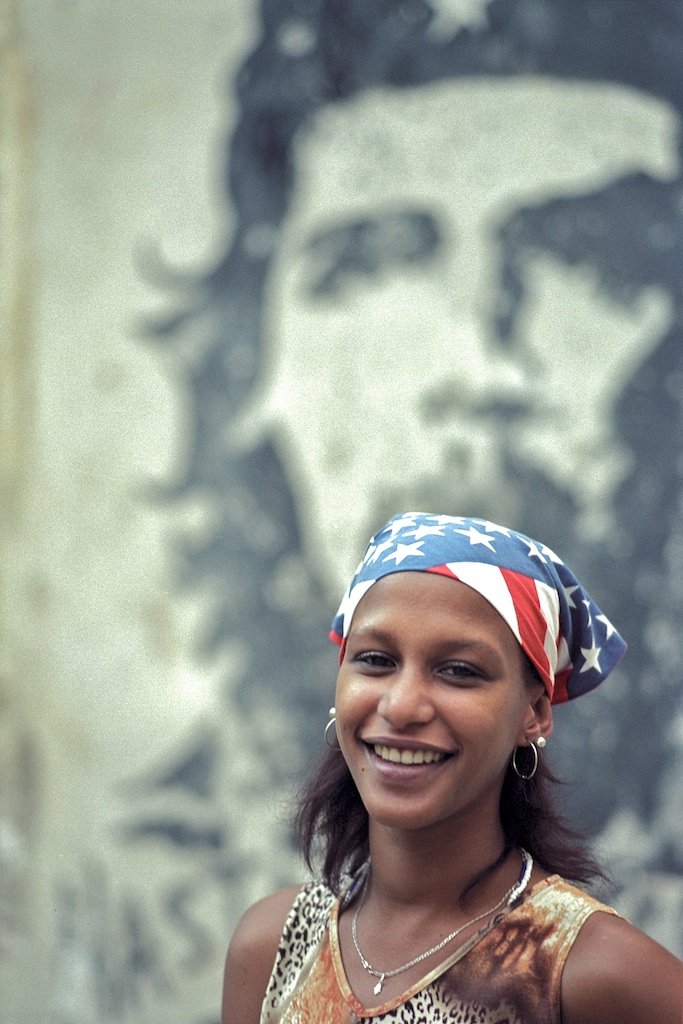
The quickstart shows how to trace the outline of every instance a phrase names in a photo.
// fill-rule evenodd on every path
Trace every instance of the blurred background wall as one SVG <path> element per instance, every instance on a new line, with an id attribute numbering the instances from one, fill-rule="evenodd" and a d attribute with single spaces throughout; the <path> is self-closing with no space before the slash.
<path id="1" fill-rule="evenodd" d="M 601 691 L 558 711 L 548 757 L 567 780 L 566 807 L 593 834 L 618 883 L 608 898 L 678 955 L 683 955 L 682 419 L 683 8 L 679 0 L 362 0 L 198 0 L 194 3 L 1 0 L 0 9 L 0 445 L 1 547 L 0 699 L 0 1024 L 217 1024 L 223 957 L 234 922 L 251 900 L 302 875 L 287 832 L 295 776 L 319 750 L 335 681 L 335 652 L 326 639 L 329 620 L 370 533 L 394 512 L 413 508 L 499 519 L 544 540 L 569 563 L 631 644 L 626 659 Z"/>

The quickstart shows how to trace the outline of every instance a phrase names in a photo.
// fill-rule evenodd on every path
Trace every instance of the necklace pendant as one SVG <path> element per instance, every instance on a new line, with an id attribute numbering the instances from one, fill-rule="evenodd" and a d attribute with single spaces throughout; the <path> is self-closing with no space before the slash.
<path id="1" fill-rule="evenodd" d="M 373 988 L 374 994 L 379 995 L 382 989 L 385 976 L 384 973 Z"/>

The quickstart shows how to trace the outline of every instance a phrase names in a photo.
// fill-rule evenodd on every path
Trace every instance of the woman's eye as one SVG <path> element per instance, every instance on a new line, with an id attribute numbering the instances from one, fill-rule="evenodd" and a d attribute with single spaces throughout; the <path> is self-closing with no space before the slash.
<path id="1" fill-rule="evenodd" d="M 452 679 L 468 681 L 469 680 L 473 681 L 481 678 L 483 674 L 480 669 L 467 663 L 457 662 L 447 664 L 441 669 L 441 673 Z"/>
<path id="2" fill-rule="evenodd" d="M 355 656 L 354 660 L 367 667 L 374 668 L 383 668 L 390 667 L 393 663 L 391 659 L 386 655 L 379 652 L 370 651 L 372 652 L 363 652 Z"/>

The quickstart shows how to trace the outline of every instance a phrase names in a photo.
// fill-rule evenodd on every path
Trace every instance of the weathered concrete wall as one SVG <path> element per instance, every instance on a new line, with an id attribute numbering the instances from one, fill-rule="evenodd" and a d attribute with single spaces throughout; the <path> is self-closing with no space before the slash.
<path id="1" fill-rule="evenodd" d="M 198 664 L 192 652 L 199 601 L 179 602 L 173 594 L 171 536 L 193 526 L 194 507 L 170 511 L 154 492 L 172 480 L 187 451 L 192 428 L 176 360 L 144 341 L 144 322 L 173 302 L 156 285 L 168 266 L 188 274 L 204 273 L 232 227 L 219 170 L 220 144 L 234 117 L 233 74 L 256 36 L 256 13 L 248 3 L 59 4 L 6 3 L 3 8 L 2 236 L 3 392 L 2 779 L 0 849 L 3 879 L 1 1019 L 8 1023 L 47 1021 L 210 1019 L 219 999 L 221 962 L 234 911 L 202 893 L 188 893 L 199 866 L 170 863 L 161 842 L 133 852 L 127 834 L 143 800 L 141 779 L 216 713 L 217 669 Z"/>
<path id="2" fill-rule="evenodd" d="M 293 776 L 320 744 L 336 668 L 325 632 L 344 580 L 372 529 L 397 509 L 419 507 L 487 516 L 539 535 L 568 560 L 630 641 L 631 651 L 611 682 L 576 709 L 559 709 L 549 756 L 579 783 L 571 808 L 595 832 L 623 886 L 617 905 L 674 950 L 682 952 L 681 730 L 681 320 L 683 29 L 676 5 L 621 2 L 446 2 L 387 5 L 293 2 L 259 8 L 252 0 L 121 3 L 5 0 L 2 6 L 0 496 L 2 501 L 0 659 L 0 1024 L 217 1023 L 222 961 L 232 926 L 249 901 L 300 874 L 287 840 L 287 799 Z"/>

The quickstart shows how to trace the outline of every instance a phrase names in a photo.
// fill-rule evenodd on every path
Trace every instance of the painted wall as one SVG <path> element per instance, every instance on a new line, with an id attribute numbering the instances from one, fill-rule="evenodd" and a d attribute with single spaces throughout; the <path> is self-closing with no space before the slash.
<path id="1" fill-rule="evenodd" d="M 369 534 L 394 511 L 417 507 L 489 517 L 538 536 L 563 555 L 631 644 L 627 659 L 600 692 L 559 711 L 548 757 L 573 782 L 567 806 L 595 834 L 620 884 L 612 901 L 670 948 L 683 954 L 683 688 L 681 668 L 681 328 L 683 9 L 677 0 L 634 4 L 630 0 L 377 2 L 210 0 L 129 5 L 3 0 L 0 196 L 2 603 L 0 627 L 0 1024 L 109 1022 L 217 1024 L 223 954 L 236 918 L 254 898 L 301 875 L 287 836 L 292 780 L 320 746 L 334 685 L 335 653 L 325 638 L 330 617 Z"/>

